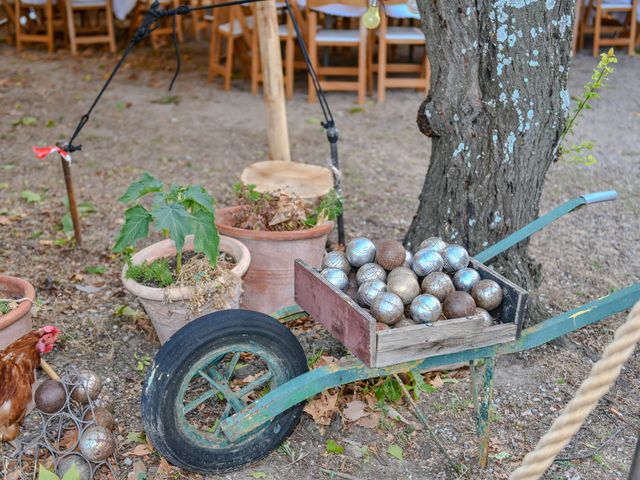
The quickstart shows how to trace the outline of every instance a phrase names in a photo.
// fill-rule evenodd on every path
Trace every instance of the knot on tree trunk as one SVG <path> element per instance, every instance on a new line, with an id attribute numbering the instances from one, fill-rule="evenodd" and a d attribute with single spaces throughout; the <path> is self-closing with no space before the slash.
<path id="1" fill-rule="evenodd" d="M 432 137 L 433 133 L 430 121 L 426 113 L 426 108 L 427 104 L 432 100 L 430 94 L 421 104 L 419 107 L 416 121 L 420 132 L 428 137 Z"/>

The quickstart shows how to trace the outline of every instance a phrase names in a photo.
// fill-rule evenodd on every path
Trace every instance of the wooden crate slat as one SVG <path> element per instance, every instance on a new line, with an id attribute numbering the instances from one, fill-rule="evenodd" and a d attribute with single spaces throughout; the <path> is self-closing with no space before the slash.
<path id="1" fill-rule="evenodd" d="M 341 291 L 331 285 L 316 271 L 300 260 L 295 261 L 295 297 L 296 303 L 306 310 L 315 320 L 319 322 L 330 332 L 332 336 L 346 347 L 369 367 L 375 364 L 376 350 L 375 320 L 349 297 Z"/>
<path id="2" fill-rule="evenodd" d="M 413 360 L 417 360 L 434 356 L 454 353 L 470 349 L 484 347 L 507 342 L 514 339 L 517 327 L 514 323 L 507 323 L 484 328 L 479 332 L 471 332 L 452 337 L 430 340 L 418 345 L 410 345 L 386 351 L 384 331 L 378 333 L 378 347 L 376 367 L 383 367 Z"/>

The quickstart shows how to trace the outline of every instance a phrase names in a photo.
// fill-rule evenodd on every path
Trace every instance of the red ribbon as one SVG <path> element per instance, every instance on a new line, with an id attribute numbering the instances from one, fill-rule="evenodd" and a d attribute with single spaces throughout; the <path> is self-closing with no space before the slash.
<path id="1" fill-rule="evenodd" d="M 62 158 L 68 162 L 71 162 L 72 159 L 70 153 L 63 149 L 57 146 L 52 146 L 40 147 L 34 146 L 33 150 L 35 154 L 38 159 L 44 159 L 48 155 L 55 152 L 59 153 Z"/>

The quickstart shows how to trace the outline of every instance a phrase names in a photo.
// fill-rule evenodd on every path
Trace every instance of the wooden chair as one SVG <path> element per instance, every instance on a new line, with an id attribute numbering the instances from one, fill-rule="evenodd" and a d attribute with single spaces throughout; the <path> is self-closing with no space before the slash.
<path id="1" fill-rule="evenodd" d="M 388 58 L 388 50 L 390 46 L 402 45 L 417 46 L 425 47 L 425 38 L 423 33 L 418 27 L 410 25 L 389 26 L 389 18 L 414 20 L 420 17 L 416 14 L 412 14 L 408 9 L 404 0 L 385 0 L 384 5 L 381 9 L 381 23 L 379 29 L 371 32 L 373 38 L 378 37 L 378 64 L 373 66 L 373 44 L 369 49 L 370 76 L 377 70 L 377 76 L 378 102 L 384 102 L 387 88 L 415 88 L 427 95 L 429 89 L 430 77 L 430 66 L 425 52 L 424 59 L 419 63 L 389 63 Z M 390 73 L 397 74 L 418 74 L 410 77 L 389 76 Z M 414 52 L 410 47 L 410 58 Z"/>
<path id="2" fill-rule="evenodd" d="M 71 50 L 72 55 L 78 55 L 78 45 L 96 44 L 105 43 L 109 46 L 110 52 L 115 53 L 116 49 L 113 14 L 111 0 L 66 0 L 65 4 Z M 88 16 L 92 11 L 98 18 L 102 12 L 106 21 L 104 26 L 97 25 L 93 26 L 87 25 L 82 25 L 76 28 L 75 13 L 80 13 L 81 18 L 86 21 Z"/>
<path id="3" fill-rule="evenodd" d="M 157 22 L 158 27 L 151 32 L 150 38 L 153 49 L 157 49 L 169 39 L 170 40 L 173 34 L 173 17 L 162 18 L 158 24 Z M 132 20 L 129 26 L 128 37 L 131 39 L 140 25 L 144 16 L 153 3 L 153 0 L 138 0 L 131 16 Z M 176 33 L 179 42 L 183 42 L 184 38 L 183 31 L 183 17 L 179 14 L 176 18 Z M 181 4 L 180 0 L 160 0 L 160 7 L 164 9 L 171 8 L 176 8 Z"/>
<path id="4" fill-rule="evenodd" d="M 230 90 L 233 71 L 236 43 L 240 43 L 238 51 L 244 57 L 245 63 L 251 65 L 250 72 L 255 73 L 255 59 L 248 58 L 251 56 L 250 50 L 255 42 L 253 38 L 253 16 L 247 15 L 241 6 L 237 5 L 231 7 L 217 9 L 212 20 L 211 30 L 209 64 L 208 81 L 212 82 L 219 76 L 223 77 L 223 85 L 225 90 Z M 225 44 L 225 50 L 223 51 L 223 40 Z"/>
<path id="5" fill-rule="evenodd" d="M 602 47 L 611 46 L 626 46 L 631 57 L 635 52 L 637 22 L 638 0 L 616 0 L 616 2 L 599 0 L 590 0 L 582 14 L 579 31 L 579 41 L 578 48 L 582 48 L 584 44 L 584 36 L 593 34 L 593 56 L 598 56 Z M 625 14 L 625 19 L 620 23 L 619 18 Z"/>
<path id="6" fill-rule="evenodd" d="M 322 88 L 327 91 L 356 91 L 358 104 L 362 105 L 365 101 L 367 81 L 367 31 L 361 19 L 358 20 L 359 29 L 348 28 L 344 29 L 322 28 L 318 29 L 318 13 L 349 17 L 361 17 L 365 12 L 368 5 L 366 0 L 308 0 L 307 4 L 308 30 L 308 47 L 310 59 L 318 75 Z M 321 66 L 318 61 L 318 47 L 356 47 L 358 52 L 358 62 L 357 67 L 341 66 Z M 311 77 L 309 77 L 308 98 L 309 103 L 313 103 L 317 100 Z M 356 77 L 356 80 L 327 80 L 326 77 Z"/>
<path id="7" fill-rule="evenodd" d="M 54 24 L 54 6 L 57 6 L 57 0 L 14 0 L 14 25 L 16 40 L 16 51 L 21 52 L 24 43 L 46 43 L 49 54 L 53 53 L 54 49 L 54 37 L 55 33 Z M 44 21 L 41 23 L 40 18 Z M 38 16 L 38 11 L 41 16 Z"/>
<path id="8" fill-rule="evenodd" d="M 199 42 L 201 39 L 201 31 L 209 29 L 214 15 L 209 11 L 199 10 L 197 11 L 193 11 L 190 16 L 191 26 L 195 40 Z M 207 5 L 213 3 L 209 0 L 191 0 L 187 3 L 193 7 Z"/>

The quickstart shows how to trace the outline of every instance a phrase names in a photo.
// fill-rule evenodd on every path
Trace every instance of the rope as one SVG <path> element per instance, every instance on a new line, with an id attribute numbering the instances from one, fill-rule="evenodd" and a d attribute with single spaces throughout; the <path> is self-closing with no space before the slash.
<path id="1" fill-rule="evenodd" d="M 533 451 L 525 456 L 520 467 L 511 474 L 508 480 L 538 480 L 552 463 L 559 452 L 569 443 L 573 436 L 580 428 L 588 416 L 595 408 L 598 402 L 612 387 L 619 375 L 622 367 L 631 355 L 640 339 L 640 301 L 631 310 L 627 321 L 616 330 L 613 341 L 606 347 L 600 360 L 594 364 L 589 376 L 580 387 L 573 398 L 567 405 L 562 415 L 555 420 L 548 431 L 540 440 Z"/>

